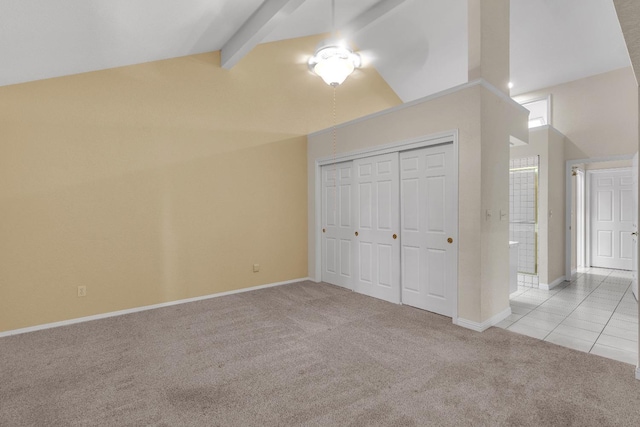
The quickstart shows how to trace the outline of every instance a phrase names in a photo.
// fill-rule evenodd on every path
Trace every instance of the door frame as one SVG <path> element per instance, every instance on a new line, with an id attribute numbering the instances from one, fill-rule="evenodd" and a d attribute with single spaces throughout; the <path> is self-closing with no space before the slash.
<path id="1" fill-rule="evenodd" d="M 454 160 L 453 164 L 454 192 L 453 196 L 454 204 L 453 222 L 455 225 L 452 231 L 452 236 L 454 240 L 454 267 L 452 274 L 452 280 L 455 285 L 453 291 L 452 323 L 458 324 L 458 265 L 459 245 L 458 233 L 459 224 L 458 217 L 459 205 L 458 201 L 459 187 L 459 174 L 458 165 L 459 161 L 458 130 L 454 130 L 397 141 L 381 145 L 320 158 L 315 161 L 315 185 L 314 192 L 315 210 L 314 214 L 316 227 L 314 231 L 315 237 L 315 270 L 313 280 L 320 282 L 322 269 L 321 230 L 322 191 L 321 166 L 384 154 L 397 153 L 410 150 L 448 143 L 453 144 L 453 154 Z M 400 279 L 402 285 L 402 275 Z"/>
<path id="2" fill-rule="evenodd" d="M 584 242 L 585 254 L 585 267 L 590 268 L 592 260 L 592 249 L 591 222 L 592 218 L 591 211 L 591 202 L 592 180 L 594 176 L 601 173 L 605 173 L 621 171 L 627 171 L 631 172 L 631 167 L 623 167 L 619 168 L 611 168 L 591 170 L 586 170 L 586 175 L 584 191 L 584 198 L 585 204 L 584 208 L 585 220 L 584 226 L 585 226 Z"/>
<path id="3" fill-rule="evenodd" d="M 587 235 L 586 226 L 586 178 L 585 171 L 580 168 L 576 168 L 576 213 L 575 211 L 576 218 L 576 268 L 583 268 L 587 265 L 586 256 L 586 248 L 585 243 Z M 575 273 L 572 270 L 572 275 Z"/>
<path id="4" fill-rule="evenodd" d="M 565 281 L 571 281 L 572 276 L 571 261 L 572 248 L 571 229 L 571 206 L 573 197 L 572 186 L 572 168 L 577 165 L 584 164 L 604 162 L 624 160 L 632 160 L 634 155 L 620 155 L 618 156 L 592 158 L 571 160 L 566 161 L 565 166 Z M 585 197 L 588 193 L 587 187 L 589 179 L 586 179 L 585 192 Z M 585 229 L 589 228 L 589 223 L 585 221 Z M 585 249 L 587 256 L 591 252 Z M 587 243 L 587 239 L 585 239 L 585 244 Z"/>

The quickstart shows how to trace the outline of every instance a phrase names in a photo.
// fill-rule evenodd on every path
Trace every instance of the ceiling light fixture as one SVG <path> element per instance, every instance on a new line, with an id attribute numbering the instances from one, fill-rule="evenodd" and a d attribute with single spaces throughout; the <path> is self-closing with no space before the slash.
<path id="1" fill-rule="evenodd" d="M 349 48 L 345 42 L 337 41 L 335 30 L 335 0 L 332 0 L 331 10 L 332 12 L 332 28 L 333 38 L 325 41 L 321 43 L 316 51 L 314 56 L 309 59 L 308 64 L 310 70 L 319 76 L 330 86 L 336 87 L 343 83 L 348 76 L 357 68 L 361 66 L 361 56 Z"/>
<path id="2" fill-rule="evenodd" d="M 335 86 L 342 84 L 349 75 L 357 68 L 361 67 L 361 60 L 360 56 L 342 43 L 334 43 L 330 41 L 323 43 L 317 50 L 314 56 L 308 62 L 310 70 L 322 78 L 328 85 Z"/>

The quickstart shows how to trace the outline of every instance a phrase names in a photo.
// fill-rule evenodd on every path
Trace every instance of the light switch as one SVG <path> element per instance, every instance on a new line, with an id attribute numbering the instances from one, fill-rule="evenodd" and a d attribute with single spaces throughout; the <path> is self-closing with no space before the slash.
<path id="1" fill-rule="evenodd" d="M 259 272 L 260 268 L 260 265 L 258 264 L 254 264 L 253 267 L 253 272 Z"/>

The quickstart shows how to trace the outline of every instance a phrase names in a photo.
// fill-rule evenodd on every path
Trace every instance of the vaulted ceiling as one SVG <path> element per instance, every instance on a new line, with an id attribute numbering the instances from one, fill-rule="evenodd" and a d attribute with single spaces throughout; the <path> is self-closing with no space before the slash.
<path id="1" fill-rule="evenodd" d="M 257 43 L 275 41 L 331 31 L 331 0 L 1 0 L 0 5 L 0 86 L 218 50 L 228 50 L 229 68 Z M 467 78 L 467 0 L 336 0 L 336 29 L 350 31 L 352 41 L 363 54 L 366 66 L 374 66 L 403 101 L 410 101 L 465 82 Z M 612 0 L 511 0 L 511 79 L 514 84 L 513 95 L 628 66 L 630 62 Z"/>

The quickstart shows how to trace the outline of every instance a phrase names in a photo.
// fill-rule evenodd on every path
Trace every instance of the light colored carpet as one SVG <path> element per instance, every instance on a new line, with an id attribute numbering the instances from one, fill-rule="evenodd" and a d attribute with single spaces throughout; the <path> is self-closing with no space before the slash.
<path id="1" fill-rule="evenodd" d="M 480 334 L 452 325 L 449 319 L 409 307 L 394 305 L 325 284 L 305 282 L 0 339 L 0 426 L 246 426 L 305 425 L 480 426 L 485 425 L 542 426 L 640 426 L 640 382 L 633 378 L 633 366 L 550 344 L 495 328 Z"/>

